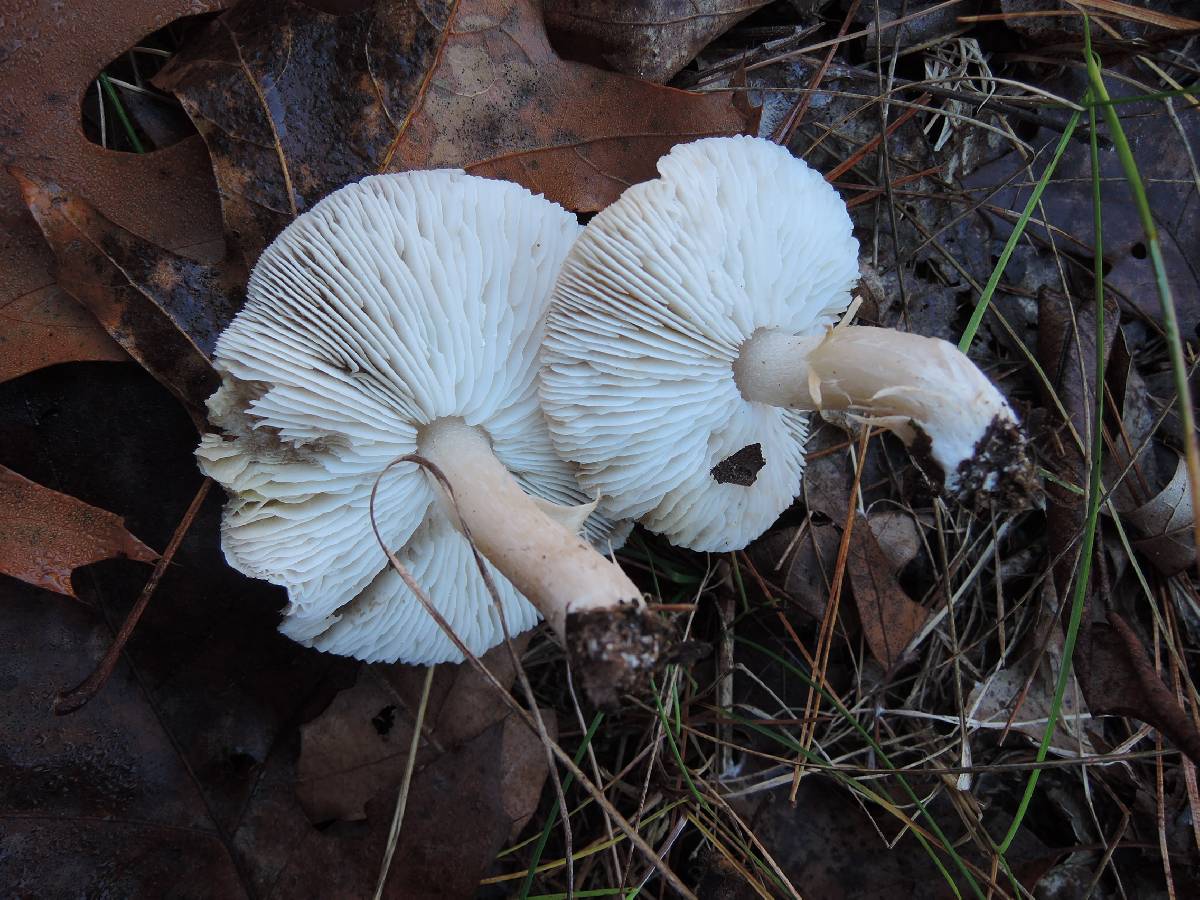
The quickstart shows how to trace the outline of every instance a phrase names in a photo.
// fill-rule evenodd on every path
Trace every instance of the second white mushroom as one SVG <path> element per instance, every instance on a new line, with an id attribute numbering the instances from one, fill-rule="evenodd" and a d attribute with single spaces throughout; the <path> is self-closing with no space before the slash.
<path id="1" fill-rule="evenodd" d="M 988 497 L 1021 498 L 1032 489 L 1031 468 L 1016 417 L 1001 393 L 964 354 L 945 341 L 873 327 L 835 325 L 858 279 L 858 247 L 845 205 L 820 174 L 772 142 L 746 137 L 707 139 L 679 146 L 659 161 L 660 178 L 631 187 L 613 204 L 594 218 L 570 252 L 556 286 L 546 332 L 539 389 L 557 449 L 580 466 L 581 481 L 611 515 L 634 518 L 682 546 L 711 551 L 741 548 L 768 527 L 799 493 L 808 411 L 826 410 L 890 429 L 903 439 L 930 480 L 965 503 Z"/>

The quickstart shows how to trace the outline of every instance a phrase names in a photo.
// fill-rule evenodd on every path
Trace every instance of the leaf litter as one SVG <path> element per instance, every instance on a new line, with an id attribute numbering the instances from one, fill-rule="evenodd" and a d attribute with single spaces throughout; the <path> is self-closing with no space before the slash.
<path id="1" fill-rule="evenodd" d="M 156 82 L 178 95 L 208 144 L 221 194 L 228 237 L 248 264 L 292 218 L 332 190 L 363 175 L 423 168 L 459 167 L 474 174 L 512 180 L 576 212 L 594 212 L 611 202 L 630 184 L 654 176 L 656 160 L 680 140 L 746 131 L 754 116 L 727 94 L 686 94 L 560 59 L 548 43 L 537 8 L 527 0 L 476 0 L 366 4 L 337 17 L 291 0 L 256 0 L 226 13 L 197 43 L 174 58 Z"/>
<path id="2" fill-rule="evenodd" d="M 0 43 L 0 108 L 4 108 L 5 127 L 0 134 L 0 161 L 34 176 L 57 182 L 68 192 L 86 197 L 102 215 L 159 246 L 209 261 L 220 254 L 220 220 L 209 162 L 202 142 L 196 136 L 156 152 L 143 155 L 110 151 L 89 141 L 79 126 L 79 99 L 107 63 L 146 35 L 177 18 L 221 9 L 221 0 L 102 3 L 88 1 L 67 7 L 51 5 L 9 14 Z M 11 377 L 48 365 L 71 360 L 119 360 L 127 358 L 91 318 L 83 315 L 55 278 L 53 256 L 26 209 L 14 180 L 0 176 L 0 346 L 4 362 L 0 376 Z"/>
<path id="3" fill-rule="evenodd" d="M 1185 822 L 1200 813 L 1194 770 L 1170 749 L 1199 754 L 1188 644 L 1196 600 L 1187 551 L 1187 491 L 1172 470 L 1178 425 L 1167 408 L 1147 272 L 1109 167 L 1103 179 L 1110 285 L 1127 318 L 1110 354 L 1105 483 L 1112 491 L 1075 666 L 1041 790 L 1002 861 L 993 841 L 1007 830 L 1063 664 L 1059 612 L 1076 570 L 1093 400 L 1085 141 L 1075 141 L 1021 245 L 1004 275 L 973 352 L 1022 407 L 1047 474 L 1044 510 L 964 512 L 940 507 L 892 439 L 874 437 L 864 465 L 854 439 L 829 424 L 817 428 L 802 500 L 714 582 L 707 562 L 642 537 L 623 559 L 719 653 L 682 662 L 655 712 L 630 708 L 594 736 L 590 774 L 624 815 L 702 892 L 778 894 L 791 882 L 814 896 L 928 896 L 980 888 L 1002 897 L 1033 889 L 1115 896 L 1194 887 L 1196 847 Z M 77 143 L 78 105 L 62 102 L 127 47 L 179 14 L 220 10 L 122 4 L 97 40 L 47 13 L 44 41 L 8 42 L 2 97 L 22 115 L 0 141 L 5 163 L 21 172 L 48 244 L 5 180 L 1 333 L 0 406 L 16 425 L 0 440 L 0 457 L 53 501 L 52 519 L 84 495 L 89 516 L 163 547 L 194 491 L 193 430 L 167 393 L 128 366 L 38 370 L 60 361 L 125 359 L 109 333 L 196 415 L 206 389 L 205 348 L 235 308 L 246 267 L 289 220 L 339 184 L 373 172 L 446 165 L 519 181 L 583 213 L 600 209 L 676 141 L 756 127 L 746 94 L 765 101 L 764 130 L 796 120 L 792 148 L 828 173 L 853 206 L 863 249 L 865 320 L 955 339 L 1021 206 L 1033 149 L 1055 140 L 1064 112 L 1029 87 L 1076 99 L 1079 72 L 1048 67 L 1041 41 L 1078 42 L 1078 28 L 1033 34 L 1009 11 L 1007 45 L 970 26 L 969 8 L 853 5 L 824 26 L 804 11 L 765 10 L 711 43 L 706 28 L 646 46 L 632 27 L 607 65 L 643 72 L 665 60 L 700 97 L 579 64 L 559 25 L 548 39 L 531 2 L 386 4 L 243 2 L 194 35 L 156 80 L 179 96 L 201 135 L 141 157 Z M 89 672 L 146 576 L 144 565 L 71 546 L 52 574 L 101 615 L 10 581 L 2 683 L 30 742 L 2 753 L 5 882 L 43 894 L 83 883 L 124 896 L 152 896 L 183 878 L 226 896 L 310 896 L 373 891 L 412 731 L 416 673 L 311 654 L 272 633 L 279 592 L 228 571 L 215 544 L 218 509 L 204 505 L 106 689 L 72 718 L 49 718 L 50 699 Z M 426 883 L 454 897 L 523 880 L 532 837 L 546 818 L 542 745 L 463 667 L 438 671 L 388 891 L 406 897 Z M 1188 323 L 1194 165 L 1188 154 L 1196 116 L 1184 97 L 1171 115 L 1151 103 L 1127 106 Z M 654 877 L 584 794 L 570 816 L 576 859 L 568 862 L 558 829 L 549 834 L 537 891 L 608 887 Z M 522 657 L 568 749 L 584 734 L 553 646 L 536 639 Z M 1149 79 L 1144 60 L 1186 78 L 1187 55 L 1138 18 L 1120 26 L 1145 55 L 1113 64 L 1133 88 Z M 831 595 L 845 584 L 854 597 L 830 624 L 828 661 L 811 657 Z M 983 50 L 962 69 L 964 28 Z M 809 723 L 810 681 L 828 693 Z M 107 327 L 98 330 L 69 296 L 82 300 Z M 848 521 L 850 553 L 837 561 Z"/>

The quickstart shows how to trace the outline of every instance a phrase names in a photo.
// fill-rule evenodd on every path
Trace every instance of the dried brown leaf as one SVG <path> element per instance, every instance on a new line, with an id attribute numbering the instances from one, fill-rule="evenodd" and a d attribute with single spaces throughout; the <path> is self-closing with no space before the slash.
<path id="1" fill-rule="evenodd" d="M 966 703 L 968 721 L 985 723 L 995 728 L 1006 726 L 1011 720 L 1011 730 L 1025 735 L 1038 745 L 1043 738 L 1055 691 L 1058 672 L 1062 664 L 1062 637 L 1057 633 L 1035 673 L 1032 666 L 1037 662 L 1037 654 L 1031 654 L 992 674 L 974 686 Z M 1093 753 L 1094 749 L 1086 733 L 1087 707 L 1081 696 L 1076 678 L 1072 674 L 1064 696 L 1054 736 L 1048 749 L 1055 755 L 1070 757 Z M 1020 705 L 1014 715 L 1013 710 L 1018 701 Z"/>
<path id="2" fill-rule="evenodd" d="M 363 667 L 356 685 L 339 693 L 322 714 L 301 728 L 302 751 L 297 766 L 297 795 L 311 821 L 360 820 L 366 816 L 366 804 L 383 789 L 399 785 L 404 770 L 424 668 L 400 665 Z M 436 671 L 427 710 L 421 764 L 449 749 L 460 746 L 507 717 L 507 708 L 496 701 L 492 690 L 471 666 L 442 666 Z M 481 659 L 507 688 L 515 676 L 507 646 L 497 646 Z M 518 638 L 518 651 L 528 643 L 528 637 Z"/>
<path id="3" fill-rule="evenodd" d="M 896 578 L 891 561 L 882 549 L 866 519 L 860 515 L 851 533 L 846 567 L 864 634 L 872 654 L 885 670 L 890 670 L 901 661 L 905 649 L 927 619 L 930 612 L 909 597 Z"/>
<path id="4" fill-rule="evenodd" d="M 1180 456 L 1174 477 L 1163 490 L 1142 506 L 1127 514 L 1126 518 L 1144 537 L 1133 542 L 1133 546 L 1145 554 L 1164 575 L 1175 575 L 1190 569 L 1195 563 L 1196 554 L 1192 531 L 1195 517 L 1190 492 L 1186 460 Z"/>
<path id="5" fill-rule="evenodd" d="M 1158 675 L 1133 629 L 1114 608 L 1092 609 L 1100 594 L 1096 584 L 1105 576 L 1103 566 L 1093 566 L 1074 662 L 1085 701 L 1094 714 L 1110 713 L 1134 717 L 1158 729 L 1194 760 L 1200 759 L 1200 733 Z M 1074 308 L 1068 300 L 1046 293 L 1039 304 L 1039 359 L 1057 391 L 1046 405 L 1054 411 L 1053 399 L 1060 400 L 1083 446 L 1091 447 L 1089 408 L 1094 404 L 1096 335 L 1094 309 L 1089 303 Z M 1077 572 L 1078 542 L 1084 526 L 1084 498 L 1056 483 L 1047 483 L 1047 532 L 1052 556 L 1058 560 L 1053 572 L 1057 596 L 1070 597 Z M 1059 421 L 1050 461 L 1065 483 L 1088 484 L 1088 461 L 1063 421 Z M 1115 334 L 1117 323 L 1116 309 L 1106 308 L 1106 337 Z"/>
<path id="6" fill-rule="evenodd" d="M 1180 114 L 1177 125 L 1158 102 L 1123 104 L 1124 128 L 1134 151 L 1159 236 L 1163 264 L 1173 290 L 1179 329 L 1185 335 L 1193 335 L 1200 324 L 1200 282 L 1193 262 L 1200 253 L 1200 217 L 1195 213 L 1200 197 L 1192 177 L 1192 155 L 1200 146 L 1200 116 Z M 1100 154 L 1100 199 L 1103 210 L 1105 283 L 1148 318 L 1162 320 L 1154 266 L 1149 254 L 1139 215 L 1116 152 Z M 1091 190 L 1080 189 L 1079 174 L 1090 171 L 1088 142 L 1072 141 L 1042 195 L 1040 209 L 1057 230 L 1056 242 L 1076 251 L 1091 252 L 1094 223 Z M 965 186 L 982 194 L 1005 182 L 1028 164 L 1026 153 L 1015 151 L 976 170 L 964 179 Z M 1031 187 L 1027 178 L 1020 175 L 987 202 L 1010 211 L 1008 215 L 994 218 L 997 237 L 1007 236 L 1026 202 Z M 1059 82 L 1050 79 L 1039 86 L 1064 96 L 1078 97 L 1082 86 L 1069 74 Z M 1025 19 L 1032 27 L 1053 27 L 1068 23 L 1078 30 L 1079 18 Z M 1052 147 L 1060 135 L 1044 129 L 1032 143 Z M 1113 96 L 1135 93 L 1135 88 L 1113 81 Z M 1045 225 L 1029 225 L 1030 235 L 1045 236 Z M 1043 0 L 1005 0 L 1029 5 Z"/>
<path id="7" fill-rule="evenodd" d="M 203 402 L 220 383 L 209 358 L 219 334 L 235 314 L 239 304 L 241 276 L 233 269 L 217 270 L 161 248 L 112 223 L 86 201 L 64 190 L 57 183 L 13 170 L 25 200 L 57 257 L 57 280 L 143 367 L 177 396 L 202 421 Z"/>
<path id="8" fill-rule="evenodd" d="M 767 5 L 770 0 L 698 0 L 685 4 L 672 0 L 633 0 L 627 3 L 608 0 L 547 0 L 545 7 L 546 25 L 554 44 L 568 56 L 654 82 L 664 82 L 672 78 L 715 38 L 760 7 Z"/>
<path id="9" fill-rule="evenodd" d="M 144 562 L 153 562 L 158 555 L 126 530 L 120 517 L 35 483 L 0 465 L 0 571 L 29 583 L 72 597 L 76 596 L 70 579 L 74 569 L 100 560 L 125 557 Z"/>
<path id="10" fill-rule="evenodd" d="M 1148 723 L 1156 728 L 1194 762 L 1200 762 L 1200 735 L 1191 719 L 1157 673 L 1139 637 L 1122 616 L 1110 610 L 1107 622 L 1095 623 L 1081 638 L 1078 652 L 1080 667 L 1080 682 L 1093 713 L 1123 715 Z"/>
<path id="11" fill-rule="evenodd" d="M 133 0 L 116 4 L 84 0 L 66 7 L 55 4 L 36 5 L 18 15 L 7 16 L 0 38 L 0 108 L 4 109 L 4 127 L 0 132 L 0 161 L 60 182 L 65 190 L 87 197 L 103 215 L 171 250 L 199 256 L 219 252 L 220 224 L 211 171 L 203 143 L 195 137 L 156 152 L 141 155 L 109 151 L 90 142 L 80 127 L 80 99 L 97 74 L 113 59 L 148 34 L 180 17 L 218 10 L 226 0 Z M 15 183 L 0 175 L 0 359 L 0 380 L 55 363 L 72 360 L 118 360 L 126 357 L 99 326 L 80 315 L 74 301 L 54 285 L 52 254 L 26 211 Z"/>
<path id="12" fill-rule="evenodd" d="M 780 584 L 801 609 L 818 621 L 824 616 L 830 593 L 830 581 L 833 576 L 842 530 L 829 523 L 819 523 L 810 520 L 807 526 L 786 528 L 770 531 L 752 544 L 748 551 L 754 564 L 765 577 Z"/>
<path id="13" fill-rule="evenodd" d="M 38 244 L 27 256 L 7 245 L 0 249 L 0 259 L 12 259 L 12 265 L 0 264 L 0 299 L 0 324 L 0 382 L 58 363 L 76 361 L 121 361 L 129 358 L 87 311 L 53 284 L 48 270 L 43 268 L 40 277 L 41 287 L 27 290 L 11 282 L 21 276 L 33 274 L 26 262 L 40 262 L 49 252 L 35 227 L 31 232 Z M 8 231 L 0 224 L 0 230 L 18 238 L 16 229 Z"/>
<path id="14" fill-rule="evenodd" d="M 515 837 L 535 810 L 548 769 L 545 751 L 536 734 L 496 699 L 492 688 L 468 665 L 445 666 L 436 671 L 403 827 L 389 879 L 390 896 L 473 896 L 479 880 L 505 841 Z M 357 683 L 339 694 L 325 711 L 302 728 L 302 749 L 298 765 L 297 796 L 312 822 L 366 819 L 375 843 L 386 833 L 405 766 L 424 668 L 397 666 L 364 666 Z M 486 653 L 482 660 L 506 687 L 516 678 L 507 646 L 499 646 Z M 283 876 L 284 882 L 308 879 L 311 859 L 296 860 Z M 556 733 L 553 713 L 543 709 L 551 735 Z"/>
<path id="15" fill-rule="evenodd" d="M 892 567 L 892 571 L 898 573 L 921 552 L 923 546 L 920 533 L 920 526 L 911 514 L 898 510 L 873 510 L 869 513 L 867 521 L 881 549 Z"/>
<path id="16" fill-rule="evenodd" d="M 656 160 L 677 142 L 753 129 L 755 116 L 728 93 L 688 94 L 557 58 L 547 41 L 538 7 L 530 0 L 463 0 L 459 2 L 382 2 L 338 17 L 292 0 L 259 0 L 238 5 L 158 75 L 157 84 L 178 94 L 209 146 L 221 193 L 228 236 L 249 263 L 290 220 L 334 189 L 369 174 L 424 168 L 459 167 L 480 175 L 513 180 L 573 210 L 594 211 L 610 203 L 627 185 L 654 176 Z"/>

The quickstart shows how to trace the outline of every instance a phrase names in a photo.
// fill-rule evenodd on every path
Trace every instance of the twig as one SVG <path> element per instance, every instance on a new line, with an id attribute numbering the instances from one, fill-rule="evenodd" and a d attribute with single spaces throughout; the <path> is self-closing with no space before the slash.
<path id="1" fill-rule="evenodd" d="M 803 716 L 805 723 L 802 729 L 800 743 L 804 752 L 797 760 L 789 799 L 794 804 L 804 767 L 805 757 L 814 738 L 821 697 L 821 686 L 833 691 L 826 679 L 826 669 L 839 609 L 850 539 L 857 516 L 857 508 L 853 498 L 860 488 L 862 474 L 865 465 L 870 429 L 864 428 L 860 442 L 859 459 L 850 493 L 846 518 L 835 567 L 834 583 L 821 625 L 813 670 L 813 682 L 809 687 Z"/>
<path id="2" fill-rule="evenodd" d="M 838 47 L 837 42 L 830 45 L 822 63 L 810 82 L 810 92 L 804 93 L 772 135 L 772 140 L 783 146 L 787 146 L 798 124 L 804 117 L 811 103 L 814 91 L 820 85 Z M 838 34 L 839 40 L 845 36 L 859 6 L 860 0 L 852 0 Z"/>
<path id="3" fill-rule="evenodd" d="M 137 600 L 125 620 L 101 662 L 86 679 L 74 688 L 60 692 L 53 703 L 53 712 L 57 715 L 66 715 L 77 711 L 90 702 L 104 686 L 114 670 L 122 652 L 150 601 L 162 577 L 191 526 L 212 484 L 211 478 L 205 478 L 201 484 Z"/>
<path id="4" fill-rule="evenodd" d="M 414 725 L 404 772 L 391 825 L 389 830 L 388 841 L 376 889 L 374 895 L 374 900 L 381 900 L 386 883 L 390 867 L 398 841 L 405 812 L 427 707 L 436 666 L 429 666 L 426 672 Z"/>

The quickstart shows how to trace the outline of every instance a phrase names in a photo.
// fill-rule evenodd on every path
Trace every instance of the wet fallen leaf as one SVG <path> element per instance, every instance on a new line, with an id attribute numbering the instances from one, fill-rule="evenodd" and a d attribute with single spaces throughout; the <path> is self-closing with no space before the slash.
<path id="1" fill-rule="evenodd" d="M 399 785 L 404 769 L 425 670 L 422 666 L 364 666 L 355 685 L 341 692 L 321 715 L 301 728 L 301 754 L 297 766 L 299 800 L 312 821 L 318 823 L 336 819 L 351 821 L 365 818 L 367 803 L 383 789 Z M 471 666 L 440 666 L 435 674 L 425 720 L 421 766 L 447 750 L 462 745 L 509 716 L 507 707 L 495 700 L 490 688 Z M 507 646 L 495 647 L 481 659 L 505 687 L 510 687 L 515 676 Z M 527 637 L 518 639 L 518 651 L 529 642 Z"/>
<path id="2" fill-rule="evenodd" d="M 1145 554 L 1164 575 L 1174 575 L 1188 570 L 1195 562 L 1195 545 L 1192 534 L 1193 524 L 1195 517 L 1190 494 L 1186 461 L 1180 456 L 1175 474 L 1167 486 L 1144 505 L 1127 514 L 1127 519 L 1143 537 L 1133 542 L 1133 546 Z"/>
<path id="3" fill-rule="evenodd" d="M 0 108 L 4 109 L 4 127 L 0 132 L 0 161 L 61 183 L 65 190 L 87 197 L 105 217 L 171 250 L 203 258 L 220 253 L 220 221 L 206 149 L 198 136 L 146 155 L 113 152 L 89 142 L 80 126 L 80 97 L 106 64 L 148 34 L 178 18 L 221 9 L 226 0 L 133 0 L 116 4 L 84 0 L 66 7 L 59 4 L 36 5 L 6 18 L 0 38 Z M 99 326 L 78 312 L 76 303 L 56 286 L 52 274 L 53 256 L 24 207 L 15 183 L 0 174 L 0 380 L 65 360 L 121 360 L 125 356 Z"/>
<path id="4" fill-rule="evenodd" d="M 43 264 L 49 251 L 35 225 L 30 232 L 25 229 L 26 222 L 0 224 L 0 232 L 8 236 L 0 239 L 0 319 L 0 382 L 56 363 L 87 360 L 100 361 L 118 361 L 127 359 L 127 355 L 108 335 L 88 312 L 53 283 L 48 266 Z M 27 237 L 35 238 L 36 246 L 19 248 L 13 244 Z M 26 276 L 42 286 L 28 289 L 21 282 Z M 22 206 L 19 211 L 21 218 L 29 217 Z M 8 185 L 0 188 L 2 194 L 10 193 Z M 30 262 L 37 264 L 38 271 L 33 271 Z"/>
<path id="5" fill-rule="evenodd" d="M 365 175 L 419 168 L 460 167 L 479 175 L 513 180 L 576 211 L 597 211 L 630 184 L 653 176 L 655 161 L 676 142 L 754 129 L 754 115 L 727 93 L 689 94 L 559 59 L 548 45 L 538 7 L 529 0 L 464 0 L 454 3 L 383 2 L 337 17 L 291 0 L 259 0 L 238 5 L 159 74 L 156 84 L 177 94 L 209 145 L 223 204 L 228 237 L 249 263 L 290 220 L 330 191 Z"/>
<path id="6" fill-rule="evenodd" d="M 629 3 L 610 0 L 547 0 L 545 7 L 546 26 L 555 45 L 568 56 L 651 81 L 664 82 L 673 77 L 715 38 L 770 0 L 698 0 L 685 4 L 672 0 L 635 0 Z"/>
<path id="7" fill-rule="evenodd" d="M 833 575 L 842 531 L 831 524 L 811 522 L 806 526 L 784 528 L 770 531 L 751 545 L 749 552 L 755 565 L 764 577 L 780 585 L 793 601 L 813 618 L 819 621 L 824 615 L 830 593 L 830 581 Z"/>
<path id="8" fill-rule="evenodd" d="M 413 785 L 407 802 L 404 826 L 393 863 L 389 896 L 474 896 L 478 882 L 505 842 L 518 834 L 535 810 L 548 771 L 545 752 L 537 736 L 496 699 L 493 689 L 468 665 L 438 666 L 431 688 Z M 405 766 L 426 669 L 422 667 L 374 665 L 361 668 L 356 685 L 340 692 L 322 714 L 301 728 L 301 753 L 298 761 L 296 795 L 313 823 L 367 820 L 372 835 L 386 835 Z M 516 676 L 508 648 L 498 645 L 481 659 L 506 688 Z M 307 859 L 281 874 L 281 885 L 301 886 L 312 860 Z M 549 732 L 555 734 L 554 713 L 543 709 Z M 529 634 L 515 640 L 518 654 L 529 644 Z"/>
<path id="9" fill-rule="evenodd" d="M 408 796 L 404 822 L 383 896 L 400 900 L 412 898 L 469 898 L 478 895 L 478 884 L 499 851 L 534 813 L 547 770 L 544 751 L 536 735 L 512 716 L 487 728 L 474 738 L 440 756 L 416 773 Z M 366 823 L 335 823 L 321 830 L 296 822 L 296 807 L 284 795 L 292 786 L 269 776 L 262 803 L 257 803 L 246 829 L 261 836 L 256 851 L 262 855 L 252 864 L 263 894 L 283 898 L 372 897 L 396 801 L 395 787 L 384 788 L 366 805 Z M 549 728 L 553 726 L 553 715 L 543 710 Z M 274 817 L 282 812 L 286 817 L 282 823 Z"/>
<path id="10" fill-rule="evenodd" d="M 930 612 L 909 597 L 896 578 L 891 561 L 881 547 L 865 517 L 860 515 L 851 533 L 846 567 L 866 641 L 873 656 L 888 671 L 902 661 L 905 649 L 927 619 Z"/>
<path id="11" fill-rule="evenodd" d="M 57 183 L 14 171 L 23 196 L 55 254 L 57 280 L 142 366 L 176 395 L 202 421 L 203 402 L 220 384 L 209 360 L 219 333 L 238 311 L 242 275 L 232 268 L 218 270 L 161 248 L 115 225 L 86 201 L 63 190 Z"/>
<path id="12" fill-rule="evenodd" d="M 1136 103 L 1122 105 L 1126 132 L 1134 152 L 1158 231 L 1164 266 L 1173 289 L 1179 328 L 1185 336 L 1194 334 L 1200 322 L 1200 285 L 1192 262 L 1200 252 L 1200 195 L 1193 180 L 1190 156 L 1200 141 L 1200 117 L 1193 115 L 1167 116 L 1161 104 Z M 1105 284 L 1148 318 L 1162 320 L 1154 269 L 1136 207 L 1116 153 L 1110 150 L 1100 154 L 1100 196 L 1104 211 L 1104 255 L 1107 262 Z M 1040 199 L 1046 217 L 1057 230 L 1055 239 L 1073 250 L 1091 253 L 1094 226 L 1091 191 L 1079 189 L 1078 178 L 1090 168 L 1088 143 L 1072 141 Z M 1011 212 L 993 218 L 999 237 L 1006 238 L 1027 200 L 1033 183 L 1019 174 L 1013 182 L 1021 187 L 1005 187 L 987 202 L 988 209 L 1002 208 Z M 1024 156 L 1015 151 L 979 169 L 964 179 L 964 185 L 982 194 L 990 192 L 1027 164 Z M 1063 96 L 1080 97 L 1085 86 L 1076 74 L 1064 75 L 1064 82 L 1044 85 Z M 1059 135 L 1043 129 L 1032 142 L 1035 146 L 1054 145 Z M 1030 224 L 1028 233 L 1045 236 L 1045 225 Z M 1135 89 L 1113 82 L 1114 97 Z M 1045 161 L 1034 165 L 1034 175 L 1040 174 Z M 1049 160 L 1046 152 L 1038 159 Z"/>
<path id="13" fill-rule="evenodd" d="M 143 562 L 153 562 L 158 555 L 126 530 L 120 517 L 40 485 L 0 465 L 0 572 L 71 597 L 77 596 L 70 580 L 75 568 L 101 560 L 124 557 Z"/>
<path id="14" fill-rule="evenodd" d="M 1122 616 L 1110 610 L 1107 622 L 1096 623 L 1081 637 L 1078 654 L 1080 661 L 1080 682 L 1093 713 L 1122 715 L 1145 722 L 1155 727 L 1193 761 L 1200 761 L 1200 737 L 1190 717 L 1180 706 L 1175 696 L 1162 681 L 1137 634 Z"/>
<path id="15" fill-rule="evenodd" d="M 868 514 L 867 521 L 881 550 L 888 560 L 894 573 L 898 573 L 921 552 L 923 545 L 920 533 L 920 526 L 911 514 L 898 510 L 873 510 Z"/>
<path id="16" fill-rule="evenodd" d="M 514 716 L 509 716 L 455 750 L 450 750 L 416 776 L 390 877 L 388 896 L 402 898 L 425 894 L 449 897 L 474 897 L 478 891 L 478 884 L 505 843 L 518 835 L 535 811 L 548 770 L 545 752 L 536 734 Z M 395 800 L 395 790 L 385 790 L 374 804 L 368 806 L 368 814 L 387 828 Z M 541 710 L 551 736 L 555 735 L 554 712 Z"/>

